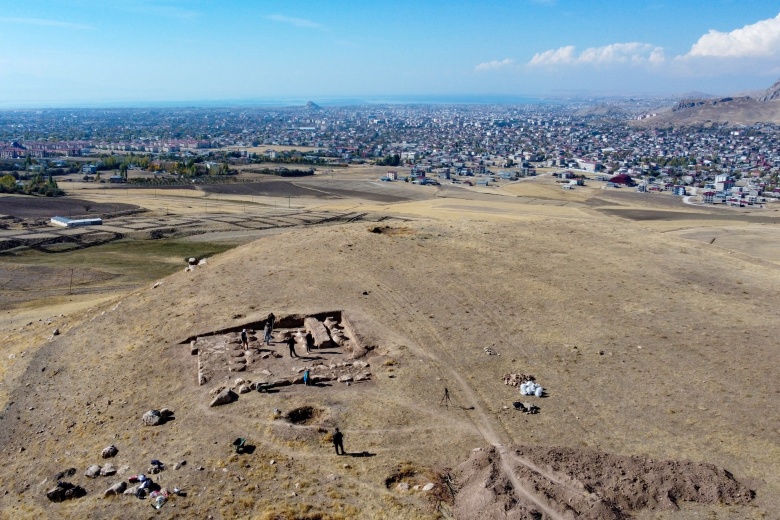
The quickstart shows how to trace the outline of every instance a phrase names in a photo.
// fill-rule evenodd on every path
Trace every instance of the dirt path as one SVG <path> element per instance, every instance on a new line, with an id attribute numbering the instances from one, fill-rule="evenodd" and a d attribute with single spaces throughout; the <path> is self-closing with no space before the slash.
<path id="1" fill-rule="evenodd" d="M 407 321 L 399 321 L 398 326 L 413 339 L 416 345 L 410 347 L 418 354 L 426 357 L 437 365 L 438 373 L 449 372 L 468 402 L 473 406 L 473 412 L 465 414 L 467 419 L 487 442 L 497 448 L 501 458 L 501 468 L 505 475 L 509 478 L 516 493 L 534 504 L 553 520 L 567 520 L 524 485 L 513 471 L 509 459 L 509 455 L 496 428 L 485 409 L 484 403 L 460 372 L 453 368 L 453 361 L 448 353 L 450 350 L 427 319 L 419 316 L 419 312 L 412 302 L 407 300 L 398 292 L 379 285 L 374 281 L 361 277 L 364 283 L 377 287 L 371 293 L 390 314 L 395 309 L 405 309 L 409 318 Z M 542 477 L 560 485 L 560 480 L 527 461 L 518 457 L 514 458 Z M 420 345 L 426 345 L 434 349 L 423 349 Z M 509 440 L 509 434 L 505 431 L 503 437 Z"/>

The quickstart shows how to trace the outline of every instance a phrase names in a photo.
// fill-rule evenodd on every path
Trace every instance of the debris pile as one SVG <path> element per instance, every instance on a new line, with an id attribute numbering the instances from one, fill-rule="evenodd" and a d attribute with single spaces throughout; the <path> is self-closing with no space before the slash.
<path id="1" fill-rule="evenodd" d="M 515 445 L 502 448 L 492 447 L 472 451 L 470 458 L 458 466 L 453 475 L 459 485 L 453 510 L 454 518 L 477 518 L 484 520 L 515 518 L 576 518 L 584 520 L 626 520 L 635 510 L 676 511 L 682 501 L 704 504 L 747 505 L 754 499 L 755 493 L 724 469 L 705 463 L 671 460 L 654 460 L 644 456 L 625 456 L 577 448 L 571 448 Z M 512 471 L 512 481 L 518 482 L 532 493 L 532 498 L 516 489 L 505 474 Z M 542 512 L 538 501 L 544 502 L 547 512 Z"/>
<path id="2" fill-rule="evenodd" d="M 523 383 L 530 382 L 535 380 L 534 376 L 530 375 L 526 375 L 521 373 L 511 373 L 504 375 L 503 380 L 505 385 L 513 386 L 515 387 L 520 385 Z"/>

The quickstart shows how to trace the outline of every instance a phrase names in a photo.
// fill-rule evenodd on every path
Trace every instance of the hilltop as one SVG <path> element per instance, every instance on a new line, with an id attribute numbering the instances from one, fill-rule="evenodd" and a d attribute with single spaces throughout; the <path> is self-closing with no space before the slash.
<path id="1" fill-rule="evenodd" d="M 7 363 L 2 382 L 0 501 L 3 518 L 153 516 L 150 499 L 102 495 L 111 484 L 149 470 L 152 458 L 165 462 L 167 469 L 151 477 L 166 488 L 181 487 L 187 495 L 172 497 L 163 512 L 173 518 L 526 518 L 605 518 L 629 518 L 761 518 L 780 510 L 780 435 L 774 413 L 778 391 L 778 258 L 768 252 L 713 245 L 710 239 L 753 224 L 736 212 L 665 207 L 666 196 L 613 193 L 591 186 L 565 191 L 548 175 L 494 189 L 437 188 L 400 183 L 394 190 L 431 195 L 396 202 L 318 198 L 303 202 L 319 209 L 360 208 L 361 214 L 382 214 L 381 222 L 342 221 L 324 225 L 294 225 L 280 212 L 273 217 L 287 223 L 195 267 L 124 291 L 83 303 L 65 301 L 55 308 L 42 307 L 40 322 L 31 306 L 5 309 L 0 324 Z M 199 386 L 200 351 L 210 342 L 235 345 L 241 328 L 255 332 L 271 311 L 285 328 L 301 316 L 347 317 L 361 349 L 330 348 L 291 360 L 279 337 L 267 350 L 251 339 L 251 354 L 236 355 L 235 349 L 215 350 L 228 367 L 251 355 L 242 372 L 209 372 L 211 379 Z M 333 364 L 325 372 L 358 366 L 368 380 L 315 379 L 315 387 L 299 384 L 302 367 Z M 68 480 L 87 489 L 85 497 L 61 503 L 47 501 L 45 494 L 69 467 L 77 470 Z M 525 397 L 504 381 L 507 374 L 532 376 L 545 388 L 545 398 Z M 216 388 L 234 387 L 239 398 L 225 406 L 209 407 Z M 91 479 L 83 476 L 89 465 L 112 463 L 122 474 Z M 145 411 L 171 409 L 175 418 L 157 426 L 142 425 Z M 336 456 L 329 440 L 336 425 L 345 433 L 346 456 Z M 227 203 L 209 215 L 226 223 L 238 220 L 243 207 L 230 214 Z M 194 211 L 191 200 L 171 198 L 173 211 Z M 521 414 L 514 402 L 538 405 L 538 414 Z M 236 455 L 232 442 L 245 437 L 250 452 Z M 114 444 L 119 454 L 106 461 L 100 450 Z M 693 228 L 702 236 L 687 241 L 681 233 Z M 259 382 L 276 384 L 260 393 Z"/>

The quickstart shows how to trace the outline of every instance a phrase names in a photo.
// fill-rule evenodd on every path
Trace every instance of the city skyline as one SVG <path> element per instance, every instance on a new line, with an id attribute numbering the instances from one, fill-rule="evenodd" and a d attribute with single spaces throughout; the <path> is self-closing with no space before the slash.
<path id="1" fill-rule="evenodd" d="M 492 1 L 454 6 L 438 0 L 419 5 L 405 0 L 391 4 L 340 2 L 335 4 L 231 1 L 219 4 L 207 0 L 117 1 L 108 6 L 94 0 L 32 0 L 2 8 L 0 23 L 0 107 L 93 106 L 194 103 L 267 102 L 310 99 L 317 101 L 349 98 L 361 101 L 494 97 L 505 98 L 610 95 L 672 95 L 695 90 L 717 95 L 767 88 L 780 76 L 780 16 L 776 5 L 767 1 L 740 2 L 730 1 L 638 4 L 605 0 L 597 3 L 551 0 Z"/>

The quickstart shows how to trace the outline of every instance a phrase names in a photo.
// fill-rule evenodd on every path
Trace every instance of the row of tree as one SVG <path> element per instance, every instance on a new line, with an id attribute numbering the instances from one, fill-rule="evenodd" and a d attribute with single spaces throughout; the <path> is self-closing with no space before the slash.
<path id="1" fill-rule="evenodd" d="M 65 194 L 63 190 L 59 189 L 58 185 L 51 176 L 45 176 L 38 174 L 28 181 L 20 184 L 13 175 L 5 175 L 0 178 L 0 193 L 24 194 L 31 195 L 38 195 L 50 197 L 61 196 Z"/>

